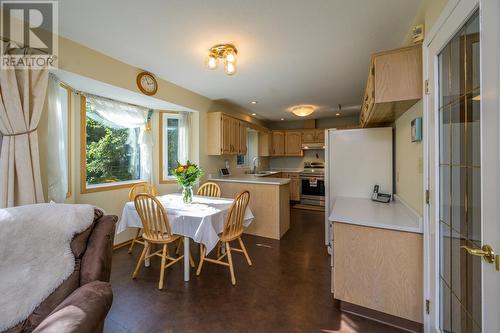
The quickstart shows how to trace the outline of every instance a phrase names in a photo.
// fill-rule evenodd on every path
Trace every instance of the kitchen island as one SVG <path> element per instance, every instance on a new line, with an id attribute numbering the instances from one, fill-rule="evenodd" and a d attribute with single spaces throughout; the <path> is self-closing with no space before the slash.
<path id="1" fill-rule="evenodd" d="M 217 183 L 220 187 L 222 192 L 222 196 L 228 198 L 233 198 L 240 192 L 247 190 L 250 192 L 250 199 L 249 206 L 255 217 L 253 223 L 244 231 L 245 233 L 279 240 L 290 228 L 290 220 L 289 187 L 290 179 L 286 178 L 276 178 L 271 176 L 263 177 L 252 175 L 240 175 L 242 176 L 213 177 L 208 180 Z"/>
<path id="2" fill-rule="evenodd" d="M 375 202 L 366 198 L 336 197 L 329 220 L 332 225 L 333 238 L 332 277 L 332 290 L 334 298 L 340 300 L 342 309 L 407 329 L 419 331 L 423 320 L 423 229 L 421 217 L 396 196 L 396 200 L 390 203 Z"/>

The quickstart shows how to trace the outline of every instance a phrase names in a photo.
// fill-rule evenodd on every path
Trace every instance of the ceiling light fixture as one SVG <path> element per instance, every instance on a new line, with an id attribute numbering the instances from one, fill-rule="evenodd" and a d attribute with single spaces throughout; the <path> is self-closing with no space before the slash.
<path id="1" fill-rule="evenodd" d="M 282 121 L 284 121 L 284 118 L 279 119 Z"/>
<path id="2" fill-rule="evenodd" d="M 230 44 L 219 44 L 210 48 L 207 63 L 207 67 L 213 70 L 217 68 L 217 67 L 220 60 L 224 65 L 224 70 L 227 75 L 233 75 L 236 71 L 237 50 L 234 45 Z"/>
<path id="3" fill-rule="evenodd" d="M 253 113 L 250 115 L 255 116 L 256 116 L 256 113 Z"/>
<path id="4" fill-rule="evenodd" d="M 294 113 L 296 116 L 303 117 L 307 116 L 311 114 L 315 111 L 315 108 L 313 106 L 309 105 L 298 105 L 300 106 L 295 106 L 290 109 L 292 113 Z"/>
<path id="5" fill-rule="evenodd" d="M 255 101 L 251 101 L 250 103 L 255 105 L 256 104 L 259 102 Z"/>
<path id="6" fill-rule="evenodd" d="M 334 115 L 339 116 L 341 115 L 341 104 L 338 104 L 338 112 Z"/>

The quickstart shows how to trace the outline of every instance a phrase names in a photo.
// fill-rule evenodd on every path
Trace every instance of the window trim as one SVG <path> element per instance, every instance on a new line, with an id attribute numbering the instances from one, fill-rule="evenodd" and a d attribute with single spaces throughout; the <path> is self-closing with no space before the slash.
<path id="1" fill-rule="evenodd" d="M 67 183 L 67 189 L 66 198 L 70 198 L 72 195 L 72 125 L 72 92 L 73 92 L 72 88 L 65 84 L 61 82 L 60 87 L 66 90 L 67 94 L 67 126 L 68 130 L 67 135 L 67 145 L 68 143 L 67 152 L 67 178 L 68 176 Z"/>
<path id="2" fill-rule="evenodd" d="M 164 115 L 168 115 L 175 116 L 179 119 L 179 113 L 172 112 L 168 111 L 158 111 L 159 119 L 159 172 L 159 183 L 162 184 L 174 184 L 178 182 L 173 178 L 169 178 L 165 179 L 163 176 L 163 167 L 164 163 L 163 148 L 163 119 Z"/>
<path id="3" fill-rule="evenodd" d="M 102 184 L 90 187 L 87 187 L 86 178 L 86 98 L 84 95 L 80 95 L 80 193 L 83 194 L 93 193 L 107 191 L 121 189 L 130 188 L 136 184 L 147 183 L 147 181 L 139 179 L 139 180 L 124 181 L 120 182 L 110 183 L 110 185 Z"/>

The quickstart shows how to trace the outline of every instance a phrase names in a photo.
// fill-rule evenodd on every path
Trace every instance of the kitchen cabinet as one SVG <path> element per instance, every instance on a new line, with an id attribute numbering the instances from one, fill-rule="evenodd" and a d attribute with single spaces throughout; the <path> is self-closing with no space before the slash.
<path id="1" fill-rule="evenodd" d="M 239 124 L 239 145 L 238 154 L 241 155 L 245 155 L 247 152 L 247 129 L 248 127 L 245 122 L 240 121 Z"/>
<path id="2" fill-rule="evenodd" d="M 285 155 L 288 156 L 303 156 L 302 145 L 302 135 L 301 131 L 286 131 L 285 134 Z"/>
<path id="3" fill-rule="evenodd" d="M 281 131 L 272 131 L 272 136 L 271 134 L 272 139 L 272 143 L 271 156 L 284 156 L 285 154 L 285 132 Z"/>
<path id="4" fill-rule="evenodd" d="M 423 239 L 422 234 L 335 222 L 333 226 L 334 230 L 333 253 L 333 292 L 335 299 L 352 304 L 416 322 L 422 324 L 423 292 L 423 280 L 422 276 L 423 262 Z"/>
<path id="5" fill-rule="evenodd" d="M 282 173 L 282 178 L 289 178 L 290 180 L 290 185 L 289 183 L 290 191 L 290 200 L 293 201 L 300 201 L 300 182 L 299 173 L 293 172 L 289 172 L 291 173 Z"/>
<path id="6" fill-rule="evenodd" d="M 269 131 L 259 131 L 258 136 L 258 156 L 261 157 L 266 157 L 270 156 L 270 153 L 272 149 L 271 144 L 271 135 Z"/>
<path id="7" fill-rule="evenodd" d="M 420 44 L 412 46 L 381 52 L 372 55 L 362 106 L 360 117 L 360 123 L 361 127 L 371 127 L 391 123 L 422 98 L 422 92 L 423 88 L 422 79 L 422 49 Z"/>
<path id="8" fill-rule="evenodd" d="M 213 113 L 208 113 L 208 127 L 210 131 L 208 136 L 207 145 L 207 153 L 210 155 L 238 155 L 242 149 L 246 151 L 246 126 L 245 129 L 245 133 L 243 136 L 240 123 L 246 124 L 236 119 L 219 112 L 215 112 Z"/>
<path id="9" fill-rule="evenodd" d="M 324 129 L 305 129 L 303 130 L 302 131 L 302 143 L 324 143 Z"/>

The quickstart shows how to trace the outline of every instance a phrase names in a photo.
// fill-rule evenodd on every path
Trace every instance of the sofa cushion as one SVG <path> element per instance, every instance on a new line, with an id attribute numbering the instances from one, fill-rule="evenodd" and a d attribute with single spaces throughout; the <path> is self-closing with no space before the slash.
<path id="1" fill-rule="evenodd" d="M 111 287 L 109 283 L 98 281 L 94 281 L 83 286 L 77 289 L 59 305 L 53 311 L 34 331 L 34 333 L 50 333 L 54 332 L 75 333 L 97 332 L 111 307 L 113 297 Z"/>

